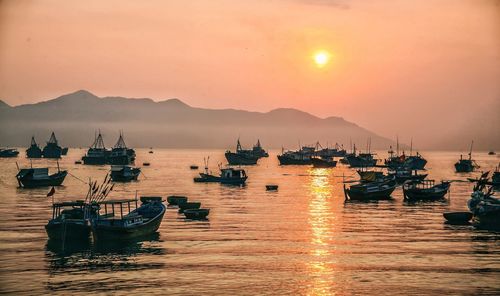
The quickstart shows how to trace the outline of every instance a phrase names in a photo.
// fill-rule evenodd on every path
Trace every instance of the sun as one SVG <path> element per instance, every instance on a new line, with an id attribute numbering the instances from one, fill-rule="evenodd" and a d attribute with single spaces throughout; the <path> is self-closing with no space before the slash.
<path id="1" fill-rule="evenodd" d="M 313 56 L 315 64 L 319 67 L 323 67 L 329 63 L 331 56 L 327 51 L 317 51 Z"/>

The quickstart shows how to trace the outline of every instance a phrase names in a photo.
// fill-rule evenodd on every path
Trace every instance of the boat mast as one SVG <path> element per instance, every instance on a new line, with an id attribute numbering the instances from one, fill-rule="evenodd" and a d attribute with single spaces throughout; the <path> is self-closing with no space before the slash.
<path id="1" fill-rule="evenodd" d="M 410 156 L 412 156 L 412 137 L 411 139 L 410 152 Z"/>
<path id="2" fill-rule="evenodd" d="M 472 140 L 470 148 L 469 156 L 469 160 L 473 159 L 471 158 L 473 145 L 474 141 Z"/>

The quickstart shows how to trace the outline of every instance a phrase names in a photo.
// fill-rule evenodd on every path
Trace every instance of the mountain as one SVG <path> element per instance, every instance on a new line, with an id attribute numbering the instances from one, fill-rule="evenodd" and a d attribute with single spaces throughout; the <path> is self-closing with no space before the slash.
<path id="1" fill-rule="evenodd" d="M 298 144 L 312 144 L 319 140 L 324 144 L 344 143 L 347 147 L 351 139 L 361 148 L 365 148 L 367 139 L 371 138 L 373 148 L 386 149 L 393 142 L 339 117 L 319 118 L 303 111 L 285 108 L 276 109 L 266 113 L 229 109 L 207 109 L 192 107 L 177 99 L 173 99 L 157 102 L 147 98 L 98 97 L 84 89 L 54 99 L 34 104 L 29 104 L 12 107 L 0 101 L 0 146 L 27 146 L 33 134 L 40 144 L 49 137 L 51 131 L 55 132 L 62 145 L 76 147 L 87 147 L 93 142 L 95 131 L 100 130 L 103 134 L 106 146 L 112 146 L 116 140 L 120 130 L 124 132 L 127 144 L 132 147 L 207 148 L 234 148 L 236 140 L 240 136 L 243 145 L 249 147 L 259 138 L 266 148 L 297 148 Z"/>

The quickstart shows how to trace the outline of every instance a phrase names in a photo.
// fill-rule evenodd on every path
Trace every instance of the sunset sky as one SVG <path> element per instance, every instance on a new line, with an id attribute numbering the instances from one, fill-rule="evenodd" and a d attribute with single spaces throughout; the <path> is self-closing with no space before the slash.
<path id="1" fill-rule="evenodd" d="M 280 107 L 293 107 L 324 117 L 333 115 L 340 116 L 388 137 L 408 131 L 418 137 L 422 130 L 451 125 L 470 117 L 469 111 L 500 110 L 500 1 L 487 0 L 385 1 L 298 0 L 250 1 L 48 1 L 0 1 L 0 99 L 12 105 L 35 102 L 84 88 L 99 96 L 149 97 L 158 100 L 177 97 L 192 106 L 212 108 L 233 108 L 265 112 Z M 325 63 L 317 65 L 314 53 L 325 52 Z"/>

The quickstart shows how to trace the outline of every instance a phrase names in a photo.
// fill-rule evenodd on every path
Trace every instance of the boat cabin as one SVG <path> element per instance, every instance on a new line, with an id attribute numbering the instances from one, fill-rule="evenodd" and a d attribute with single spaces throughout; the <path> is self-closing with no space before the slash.
<path id="1" fill-rule="evenodd" d="M 228 168 L 225 168 L 221 169 L 221 178 L 231 179 L 232 178 L 238 178 L 238 179 L 247 177 L 246 174 L 246 172 L 242 169 Z"/>

